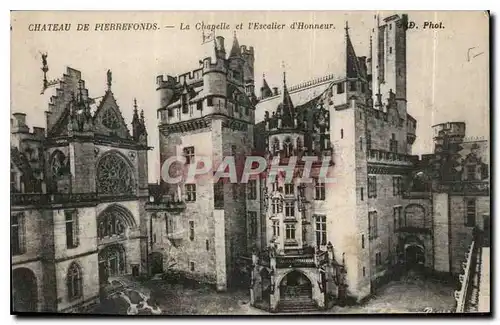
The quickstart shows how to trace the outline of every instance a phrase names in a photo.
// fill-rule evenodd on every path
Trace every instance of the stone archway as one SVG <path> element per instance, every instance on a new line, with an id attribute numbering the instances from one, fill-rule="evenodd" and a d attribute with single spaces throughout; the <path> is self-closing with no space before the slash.
<path id="1" fill-rule="evenodd" d="M 406 267 L 409 269 L 420 268 L 424 267 L 425 263 L 425 247 L 421 239 L 415 236 L 410 236 L 405 239 L 404 246 L 404 255 Z"/>
<path id="2" fill-rule="evenodd" d="M 17 312 L 37 312 L 37 307 L 38 297 L 37 280 L 35 275 L 30 269 L 26 268 L 17 268 L 12 271 L 12 286 L 13 306 L 13 310 Z"/>
<path id="3" fill-rule="evenodd" d="M 311 282 L 307 276 L 303 273 L 297 270 L 293 270 L 285 275 L 280 282 L 280 300 L 300 300 L 304 299 L 308 300 L 312 299 L 312 291 L 313 287 Z"/>

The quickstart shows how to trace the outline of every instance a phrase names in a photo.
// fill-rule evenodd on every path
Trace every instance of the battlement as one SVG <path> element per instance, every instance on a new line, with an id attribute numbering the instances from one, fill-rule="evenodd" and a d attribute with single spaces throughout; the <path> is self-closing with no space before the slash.
<path id="1" fill-rule="evenodd" d="M 466 127 L 466 123 L 464 122 L 447 122 L 438 124 L 432 126 L 434 133 L 434 139 L 439 138 L 440 138 L 444 135 L 461 138 L 463 139 L 465 137 Z"/>

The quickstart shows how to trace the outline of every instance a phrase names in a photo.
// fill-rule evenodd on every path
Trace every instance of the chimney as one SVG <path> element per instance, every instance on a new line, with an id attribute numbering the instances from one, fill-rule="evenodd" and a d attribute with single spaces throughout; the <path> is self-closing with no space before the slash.
<path id="1" fill-rule="evenodd" d="M 278 95 L 278 87 L 273 87 L 273 95 Z"/>
<path id="2" fill-rule="evenodd" d="M 24 133 L 29 133 L 29 128 L 26 124 L 26 114 L 22 113 L 14 113 L 12 114 L 14 118 L 13 120 L 11 133 L 15 133 L 17 132 Z"/>

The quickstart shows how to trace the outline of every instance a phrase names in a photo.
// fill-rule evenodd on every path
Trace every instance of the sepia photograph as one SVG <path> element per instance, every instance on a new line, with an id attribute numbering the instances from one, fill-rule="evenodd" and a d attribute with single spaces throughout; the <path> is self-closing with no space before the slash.
<path id="1" fill-rule="evenodd" d="M 219 315 L 365 315 L 464 314 L 477 317 L 490 316 L 490 248 L 493 242 L 490 215 L 490 13 L 486 11 L 11 11 L 10 16 L 10 309 L 12 315 L 164 316 Z"/>

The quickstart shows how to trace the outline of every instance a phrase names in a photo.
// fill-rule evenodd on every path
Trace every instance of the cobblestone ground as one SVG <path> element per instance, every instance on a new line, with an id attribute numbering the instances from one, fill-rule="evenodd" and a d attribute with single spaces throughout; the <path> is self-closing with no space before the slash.
<path id="1" fill-rule="evenodd" d="M 454 309 L 453 287 L 431 279 L 425 279 L 413 274 L 409 274 L 397 281 L 393 281 L 380 288 L 367 302 L 361 305 L 343 307 L 335 306 L 329 310 L 315 312 L 323 314 L 347 314 L 352 313 L 356 314 L 377 313 L 406 313 L 425 312 L 425 308 L 432 308 L 432 312 L 446 312 Z M 181 285 L 173 285 L 161 280 L 148 280 L 141 285 L 150 288 L 156 301 L 166 315 L 260 315 L 269 313 L 250 306 L 249 301 L 249 292 L 244 290 L 221 293 L 217 293 L 211 288 L 206 287 L 194 288 L 186 288 Z"/>

